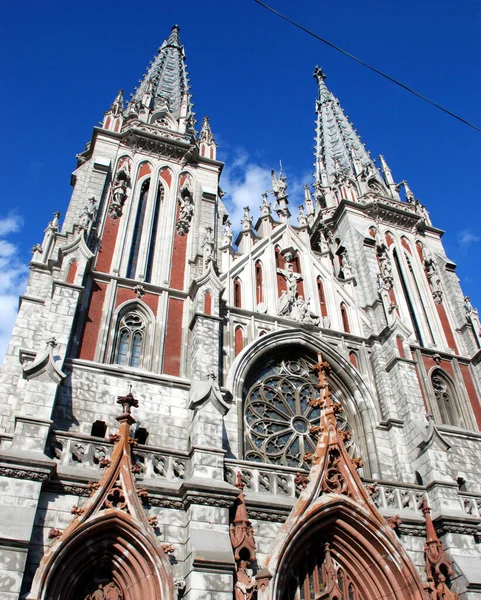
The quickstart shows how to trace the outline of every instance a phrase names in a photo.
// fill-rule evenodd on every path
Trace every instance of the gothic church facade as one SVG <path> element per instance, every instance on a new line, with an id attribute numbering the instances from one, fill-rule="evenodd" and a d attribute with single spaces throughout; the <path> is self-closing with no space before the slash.
<path id="1" fill-rule="evenodd" d="M 207 117 L 196 133 L 183 49 L 175 26 L 147 69 L 147 74 L 126 106 L 121 91 L 80 155 L 72 177 L 73 193 L 62 224 L 57 212 L 33 252 L 29 278 L 0 377 L 0 599 L 46 600 L 187 600 L 442 599 L 481 599 L 481 333 L 478 313 L 461 291 L 454 265 L 445 254 L 439 230 L 405 181 L 396 182 L 383 156 L 377 168 L 317 67 L 316 171 L 296 218 L 291 217 L 286 175 L 272 172 L 272 188 L 260 200 L 260 216 L 256 223 L 246 207 L 238 236 L 234 236 L 220 185 L 222 167 Z"/>

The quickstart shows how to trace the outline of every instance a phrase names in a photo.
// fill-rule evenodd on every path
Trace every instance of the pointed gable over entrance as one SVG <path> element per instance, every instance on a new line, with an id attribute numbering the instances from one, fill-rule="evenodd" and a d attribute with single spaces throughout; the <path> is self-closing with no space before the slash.
<path id="1" fill-rule="evenodd" d="M 356 470 L 361 464 L 360 459 L 351 459 L 344 446 L 348 434 L 339 430 L 335 415 L 342 409 L 331 397 L 327 380 L 330 369 L 328 363 L 319 361 L 312 369 L 318 374 L 319 397 L 310 400 L 310 404 L 321 408 L 320 425 L 312 428 L 313 433 L 318 434 L 318 443 L 315 452 L 306 457 L 313 464 L 308 477 L 297 477 L 304 488 L 295 507 L 274 542 L 272 550 L 266 561 L 266 567 L 257 576 L 259 588 L 259 600 L 318 600 L 322 599 L 355 600 L 370 600 L 378 598 L 421 600 L 425 593 L 420 577 L 392 529 L 375 507 Z M 272 572 L 276 576 L 270 579 Z"/>
<path id="2" fill-rule="evenodd" d="M 34 580 L 29 600 L 81 600 L 88 598 L 119 600 L 174 600 L 174 585 L 170 562 L 152 530 L 153 523 L 148 519 L 142 503 L 148 492 L 137 488 L 131 458 L 131 448 L 136 442 L 130 435 L 130 427 L 135 421 L 131 414 L 131 407 L 138 407 L 138 402 L 130 393 L 117 399 L 124 412 L 116 419 L 120 422 L 119 433 L 111 436 L 116 443 L 108 465 L 99 482 L 88 482 L 93 493 L 84 507 L 72 507 L 73 520 L 64 531 L 52 530 L 51 537 L 58 538 L 43 558 Z"/>

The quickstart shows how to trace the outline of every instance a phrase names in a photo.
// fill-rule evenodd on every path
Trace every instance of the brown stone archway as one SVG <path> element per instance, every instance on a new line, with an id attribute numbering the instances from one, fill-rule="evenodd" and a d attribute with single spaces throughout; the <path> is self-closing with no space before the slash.
<path id="1" fill-rule="evenodd" d="M 131 415 L 131 409 L 138 406 L 138 402 L 131 393 L 118 398 L 117 402 L 122 405 L 123 411 L 117 418 L 120 424 L 119 433 L 110 435 L 115 445 L 107 467 L 99 482 L 88 482 L 92 495 L 83 507 L 72 506 L 73 520 L 64 531 L 54 530 L 56 542 L 46 551 L 36 574 L 27 600 L 174 600 L 174 585 L 171 564 L 152 529 L 152 520 L 148 519 L 141 498 L 148 493 L 137 488 L 132 465 L 131 453 L 135 440 L 130 437 L 130 427 L 135 421 Z"/>
<path id="2" fill-rule="evenodd" d="M 301 598 L 308 600 L 323 598 L 327 599 L 372 600 L 379 598 L 402 600 L 421 600 L 424 596 L 423 585 L 412 563 L 388 530 L 383 530 L 376 521 L 353 501 L 341 495 L 331 494 L 321 498 L 309 508 L 296 528 L 287 538 L 280 553 L 271 597 L 276 600 L 295 600 L 298 590 L 302 588 Z M 352 592 L 347 594 L 347 587 L 352 583 Z M 326 558 L 326 544 L 328 549 Z"/>
<path id="3" fill-rule="evenodd" d="M 38 597 L 47 600 L 83 600 L 96 591 L 100 584 L 104 587 L 113 582 L 119 591 L 118 596 L 112 595 L 114 600 L 165 600 L 171 597 L 168 587 L 170 578 L 159 563 L 157 550 L 138 528 L 129 516 L 115 510 L 104 512 L 101 517 L 89 523 L 82 531 L 77 531 L 70 541 L 66 539 L 63 547 L 51 564 L 42 586 L 43 590 Z"/>
<path id="4" fill-rule="evenodd" d="M 350 432 L 339 430 L 336 415 L 343 409 L 333 398 L 328 386 L 329 364 L 320 361 L 311 367 L 318 376 L 319 397 L 309 400 L 310 406 L 321 408 L 320 424 L 312 426 L 310 432 L 319 436 L 315 452 L 304 456 L 312 465 L 308 478 L 298 473 L 298 482 L 303 488 L 296 505 L 275 539 L 263 569 L 256 576 L 259 600 L 417 600 L 427 599 L 423 583 L 415 567 L 393 531 L 374 505 L 357 472 L 362 463 L 360 458 L 351 458 L 346 451 L 345 442 L 350 436 Z"/>

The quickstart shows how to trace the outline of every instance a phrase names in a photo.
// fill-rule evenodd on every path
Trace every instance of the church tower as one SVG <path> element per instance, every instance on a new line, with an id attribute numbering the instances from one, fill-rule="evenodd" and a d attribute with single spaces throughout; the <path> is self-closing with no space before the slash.
<path id="1" fill-rule="evenodd" d="M 481 504 L 481 330 L 478 313 L 462 293 L 453 264 L 445 254 L 439 230 L 405 181 L 396 182 L 383 156 L 378 168 L 317 67 L 313 73 L 318 86 L 314 184 L 306 187 L 295 225 L 289 202 L 287 174 L 272 172 L 272 188 L 262 195 L 257 223 L 247 206 L 235 241 L 219 182 L 223 168 L 207 116 L 197 131 L 183 47 L 175 25 L 127 103 L 121 90 L 77 160 L 71 200 L 63 221 L 55 212 L 32 256 L 29 279 L 0 376 L 0 598 L 37 600 L 201 600 L 319 600 L 481 598 L 480 540 Z"/>

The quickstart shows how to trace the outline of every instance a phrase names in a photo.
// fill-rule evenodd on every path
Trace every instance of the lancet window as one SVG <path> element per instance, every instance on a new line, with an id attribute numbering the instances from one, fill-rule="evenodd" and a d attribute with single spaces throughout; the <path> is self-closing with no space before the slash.
<path id="1" fill-rule="evenodd" d="M 234 306 L 240 308 L 242 305 L 242 287 L 241 282 L 239 278 L 234 279 Z"/>
<path id="2" fill-rule="evenodd" d="M 311 371 L 311 366 L 315 361 L 300 357 L 293 360 L 275 360 L 263 368 L 249 388 L 246 396 L 244 412 L 246 438 L 245 443 L 245 456 L 247 460 L 270 463 L 300 468 L 309 468 L 304 459 L 305 453 L 315 451 L 317 439 L 310 431 L 311 426 L 319 425 L 320 415 L 319 408 L 309 406 L 309 400 L 318 394 L 316 377 Z M 340 428 L 344 430 L 352 430 L 344 411 L 337 417 Z M 332 384 L 331 389 L 333 396 L 341 402 L 341 391 Z M 353 439 L 346 443 L 348 448 L 352 447 Z"/>
<path id="3" fill-rule="evenodd" d="M 114 362 L 121 365 L 136 367 L 140 367 L 144 342 L 145 332 L 145 322 L 143 317 L 137 312 L 130 312 L 123 317 L 120 322 L 116 342 L 115 358 Z"/>
<path id="4" fill-rule="evenodd" d="M 139 198 L 139 202 L 137 212 L 134 228 L 131 249 L 127 271 L 127 278 L 135 278 L 140 247 L 143 227 L 147 203 L 148 194 L 150 185 L 150 179 L 146 179 L 142 184 Z"/>
<path id="5" fill-rule="evenodd" d="M 256 294 L 256 304 L 262 303 L 263 299 L 263 282 L 262 265 L 260 261 L 255 262 L 255 272 Z"/>
<path id="6" fill-rule="evenodd" d="M 152 226 L 150 242 L 148 256 L 146 272 L 146 282 L 152 282 L 152 274 L 155 256 L 156 245 L 158 229 L 159 229 L 159 222 L 160 208 L 164 198 L 164 188 L 160 182 L 156 196 L 154 210 Z"/>
<path id="7" fill-rule="evenodd" d="M 435 370 L 431 377 L 431 381 L 438 411 L 441 423 L 448 425 L 460 426 L 461 424 L 456 405 L 456 394 L 453 386 L 447 376 L 440 370 Z"/>

